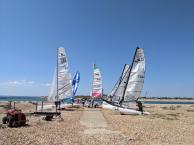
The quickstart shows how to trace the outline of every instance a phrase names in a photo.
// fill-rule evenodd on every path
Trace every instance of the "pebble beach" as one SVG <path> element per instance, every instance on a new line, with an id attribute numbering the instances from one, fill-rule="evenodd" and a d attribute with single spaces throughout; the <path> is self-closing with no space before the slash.
<path id="1" fill-rule="evenodd" d="M 27 116 L 27 125 L 23 127 L 13 128 L 5 127 L 1 124 L 0 133 L 0 145 L 102 145 L 112 144 L 117 145 L 137 145 L 141 144 L 150 145 L 194 145 L 194 138 L 193 134 L 194 130 L 194 105 L 167 105 L 161 104 L 159 105 L 147 105 L 143 108 L 151 113 L 151 115 L 137 115 L 139 116 L 131 115 L 120 115 L 119 112 L 100 108 L 93 108 L 75 107 L 61 111 L 61 118 L 55 118 L 51 121 L 46 121 L 42 119 L 42 116 Z M 24 112 L 32 112 L 35 110 L 35 106 L 30 103 L 17 103 L 16 108 L 20 109 Z M 6 103 L 1 103 L 0 118 L 1 120 L 4 111 L 2 106 L 6 106 Z"/>

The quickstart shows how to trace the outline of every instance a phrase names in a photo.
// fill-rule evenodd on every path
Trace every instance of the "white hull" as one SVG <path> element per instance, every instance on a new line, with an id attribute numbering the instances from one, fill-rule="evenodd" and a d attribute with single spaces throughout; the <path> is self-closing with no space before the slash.
<path id="1" fill-rule="evenodd" d="M 118 107 L 111 105 L 103 101 L 102 106 L 102 108 L 107 109 L 113 110 L 117 110 Z"/>
<path id="2" fill-rule="evenodd" d="M 131 109 L 123 108 L 118 107 L 118 110 L 121 114 L 126 115 L 149 115 L 151 113 L 147 112 L 143 112 L 144 113 L 142 114 L 143 113 L 140 111 L 135 110 Z"/>
<path id="3" fill-rule="evenodd" d="M 114 106 L 104 102 L 103 101 L 102 108 L 113 110 L 116 110 L 120 112 L 120 114 L 127 115 L 142 115 L 142 112 L 140 111 L 139 111 L 132 109 L 123 108 Z M 143 113 L 144 115 L 148 115 L 151 113 L 147 112 L 143 112 Z"/>

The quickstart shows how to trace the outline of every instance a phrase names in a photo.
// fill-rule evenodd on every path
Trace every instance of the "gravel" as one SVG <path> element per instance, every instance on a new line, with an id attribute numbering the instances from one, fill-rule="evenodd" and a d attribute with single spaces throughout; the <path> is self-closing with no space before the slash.
<path id="1" fill-rule="evenodd" d="M 191 105 L 150 105 L 149 108 L 145 108 L 147 112 L 148 111 L 151 112 L 151 115 L 146 116 L 139 116 L 121 115 L 117 112 L 116 112 L 109 110 L 103 110 L 104 115 L 109 124 L 109 126 L 116 130 L 120 131 L 130 139 L 131 143 L 132 144 L 137 145 L 141 144 L 148 145 L 184 145 L 194 145 L 194 135 L 193 137 L 194 129 L 194 117 L 193 112 L 186 111 L 194 107 Z"/>
<path id="2" fill-rule="evenodd" d="M 193 113 L 194 107 L 193 105 L 150 105 L 145 108 L 145 110 L 151 112 L 151 115 L 137 116 L 125 115 L 121 115 L 115 111 L 103 109 L 99 109 L 85 110 L 82 108 L 72 108 L 67 111 L 61 111 L 63 120 L 56 118 L 51 121 L 46 121 L 42 120 L 42 117 L 29 116 L 26 118 L 30 121 L 27 122 L 28 125 L 24 127 L 12 128 L 4 128 L 0 124 L 0 145 L 137 145 L 141 144 L 146 145 L 194 145 L 194 117 Z M 32 112 L 35 110 L 35 106 L 33 104 L 25 103 L 20 103 L 16 104 L 16 108 L 17 107 L 25 112 Z M 0 102 L 1 107 L 0 114 L 0 120 L 3 116 L 2 112 L 4 112 L 2 109 L 3 106 Z"/>
<path id="3" fill-rule="evenodd" d="M 80 131 L 81 133 L 83 129 L 80 125 L 79 119 L 82 113 L 82 109 L 74 109 L 74 111 L 61 111 L 63 120 L 59 119 L 61 118 L 56 118 L 51 121 L 46 121 L 41 118 L 43 117 L 37 117 L 33 116 L 26 118 L 30 121 L 26 123 L 28 124 L 28 125 L 24 127 L 12 128 L 8 128 L 0 129 L 0 145 L 80 145 L 82 141 Z M 26 109 L 29 107 L 25 108 L 23 107 L 24 111 L 28 111 L 24 109 Z"/>

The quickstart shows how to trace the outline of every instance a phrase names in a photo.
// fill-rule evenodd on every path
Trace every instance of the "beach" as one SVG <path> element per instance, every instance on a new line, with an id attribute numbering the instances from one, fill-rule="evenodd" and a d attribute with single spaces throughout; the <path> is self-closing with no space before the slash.
<path id="1" fill-rule="evenodd" d="M 162 104 L 158 105 L 147 105 L 145 106 L 149 107 L 144 109 L 152 114 L 150 115 L 139 116 L 121 115 L 117 112 L 115 112 L 108 110 L 103 110 L 104 115 L 110 126 L 116 130 L 120 131 L 130 138 L 131 142 L 131 144 L 140 145 L 138 144 L 153 145 L 189 145 L 193 145 L 194 143 L 194 138 L 193 134 L 194 130 L 194 105 L 167 105 Z"/>
<path id="2" fill-rule="evenodd" d="M 193 134 L 194 130 L 194 105 L 171 105 L 163 104 L 157 105 L 151 104 L 146 104 L 144 109 L 152 114 L 150 115 L 120 115 L 119 112 L 100 108 L 89 108 L 77 107 L 68 109 L 68 111 L 61 111 L 62 119 L 56 118 L 51 121 L 46 121 L 41 118 L 43 117 L 31 116 L 27 116 L 28 121 L 26 126 L 15 128 L 0 128 L 0 145 L 98 145 L 102 144 L 127 145 L 137 145 L 141 144 L 150 145 L 194 145 L 194 138 Z M 35 109 L 35 105 L 28 103 L 17 103 L 15 108 L 21 109 L 25 112 L 33 112 Z M 3 104 L 1 103 L 0 119 L 2 119 L 3 113 L 2 106 Z"/>

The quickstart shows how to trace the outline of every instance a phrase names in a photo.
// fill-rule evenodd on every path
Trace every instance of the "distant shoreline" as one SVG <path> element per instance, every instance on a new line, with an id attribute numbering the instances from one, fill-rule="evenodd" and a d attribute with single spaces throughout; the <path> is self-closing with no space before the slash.
<path id="1" fill-rule="evenodd" d="M 161 99 L 155 98 L 157 99 L 150 98 L 152 99 L 147 98 L 142 100 L 145 102 L 148 101 L 155 101 L 159 102 L 157 101 L 170 102 L 174 102 L 172 101 L 177 102 L 194 102 L 194 100 L 188 99 L 187 98 L 183 99 L 182 98 L 180 99 L 173 99 L 175 98 L 169 99 L 164 98 L 166 99 Z"/>

